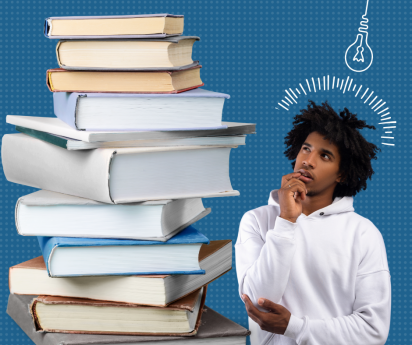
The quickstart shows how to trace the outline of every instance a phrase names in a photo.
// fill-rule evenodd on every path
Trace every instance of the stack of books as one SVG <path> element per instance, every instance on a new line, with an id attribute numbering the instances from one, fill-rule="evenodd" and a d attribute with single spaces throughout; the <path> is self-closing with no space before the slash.
<path id="1" fill-rule="evenodd" d="M 59 69 L 47 70 L 47 85 L 53 93 L 55 118 L 8 115 L 7 122 L 14 125 L 19 133 L 4 135 L 2 143 L 2 158 L 4 173 L 9 181 L 42 189 L 18 199 L 15 210 L 16 228 L 21 236 L 37 236 L 43 255 L 10 268 L 9 278 L 10 292 L 8 313 L 36 344 L 87 344 L 140 343 L 161 344 L 165 341 L 211 344 L 244 344 L 249 331 L 204 306 L 208 284 L 231 270 L 232 244 L 230 240 L 211 241 L 191 225 L 211 212 L 203 206 L 202 198 L 239 195 L 232 188 L 229 175 L 229 157 L 231 149 L 244 144 L 246 135 L 255 132 L 255 124 L 222 123 L 223 106 L 227 95 L 201 89 L 200 64 L 191 58 L 193 44 L 200 38 L 183 35 L 183 16 L 158 14 L 150 15 L 92 17 L 55 17 L 46 19 L 45 32 L 46 37 L 59 39 L 56 50 Z"/>

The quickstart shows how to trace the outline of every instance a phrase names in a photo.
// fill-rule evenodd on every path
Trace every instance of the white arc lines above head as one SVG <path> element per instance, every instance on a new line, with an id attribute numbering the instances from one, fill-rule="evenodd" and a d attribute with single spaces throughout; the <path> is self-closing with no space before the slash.
<path id="1" fill-rule="evenodd" d="M 286 94 L 277 104 L 283 109 L 275 108 L 280 111 L 283 110 L 289 111 L 291 106 L 298 104 L 297 100 L 301 97 L 313 92 L 328 91 L 332 90 L 337 91 L 342 91 L 343 94 L 351 93 L 357 98 L 364 85 L 358 85 L 348 76 L 343 78 L 327 75 L 328 76 L 316 77 L 312 77 L 305 79 L 306 85 L 299 83 L 299 87 L 291 87 L 284 90 Z M 396 124 L 396 121 L 387 121 L 393 119 L 390 117 L 385 117 L 390 115 L 389 107 L 384 107 L 387 103 L 385 101 L 368 88 L 362 92 L 359 99 L 380 116 L 379 121 L 385 121 L 387 122 L 379 122 L 378 125 Z M 395 138 L 384 135 L 380 138 L 393 140 Z M 393 143 L 381 142 L 385 145 L 394 146 L 396 145 Z M 391 128 L 396 128 L 396 126 L 387 126 L 382 128 L 384 129 Z"/>

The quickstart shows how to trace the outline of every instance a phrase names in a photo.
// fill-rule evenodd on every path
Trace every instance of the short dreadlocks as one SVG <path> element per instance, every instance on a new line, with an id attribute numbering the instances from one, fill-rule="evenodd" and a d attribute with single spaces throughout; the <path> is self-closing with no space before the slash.
<path id="1" fill-rule="evenodd" d="M 365 121 L 358 119 L 356 114 L 353 114 L 346 108 L 338 114 L 333 109 L 326 100 L 321 106 L 316 105 L 313 101 L 309 101 L 307 109 L 299 110 L 301 114 L 294 117 L 293 128 L 285 138 L 285 143 L 287 147 L 285 154 L 289 160 L 293 160 L 292 167 L 295 168 L 296 158 L 300 150 L 308 135 L 313 132 L 318 132 L 337 146 L 341 157 L 339 170 L 342 175 L 342 182 L 337 185 L 334 191 L 333 198 L 347 196 L 355 196 L 361 189 L 365 190 L 367 186 L 366 180 L 374 174 L 371 163 L 371 159 L 376 159 L 376 153 L 381 150 L 374 144 L 369 142 L 362 136 L 358 130 L 363 128 L 376 129 L 374 126 L 367 125 Z"/>

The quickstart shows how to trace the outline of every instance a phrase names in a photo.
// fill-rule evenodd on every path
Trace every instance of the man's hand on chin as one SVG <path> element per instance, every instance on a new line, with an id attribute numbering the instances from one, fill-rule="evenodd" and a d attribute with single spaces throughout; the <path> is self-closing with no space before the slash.
<path id="1" fill-rule="evenodd" d="M 269 311 L 267 312 L 262 312 L 257 309 L 253 304 L 248 296 L 244 294 L 242 298 L 245 304 L 247 313 L 249 317 L 259 325 L 262 330 L 273 333 L 280 334 L 284 334 L 288 325 L 291 315 L 291 314 L 286 308 L 267 299 L 259 298 L 258 302 L 259 306 Z"/>

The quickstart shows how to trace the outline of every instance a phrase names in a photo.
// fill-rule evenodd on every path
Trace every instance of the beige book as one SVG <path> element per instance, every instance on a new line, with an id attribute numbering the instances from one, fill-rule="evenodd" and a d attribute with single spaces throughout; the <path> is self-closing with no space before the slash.
<path id="1" fill-rule="evenodd" d="M 122 93 L 177 93 L 203 86 L 204 85 L 200 78 L 200 71 L 201 65 L 178 71 L 161 71 L 141 72 L 132 71 L 126 72 L 92 71 L 70 71 L 62 69 L 51 69 L 47 71 L 47 85 L 52 92 L 60 91 L 65 92 L 99 92 Z"/>
<path id="2" fill-rule="evenodd" d="M 60 66 L 65 69 L 74 70 L 106 69 L 111 70 L 130 70 L 144 68 L 149 69 L 187 66 L 193 64 L 192 55 L 192 50 L 194 42 L 200 38 L 192 36 L 179 36 L 175 38 L 168 38 L 161 40 L 140 39 L 98 40 L 62 40 L 58 42 L 56 49 L 57 60 Z"/>

